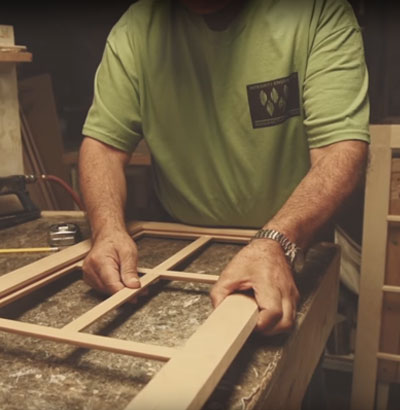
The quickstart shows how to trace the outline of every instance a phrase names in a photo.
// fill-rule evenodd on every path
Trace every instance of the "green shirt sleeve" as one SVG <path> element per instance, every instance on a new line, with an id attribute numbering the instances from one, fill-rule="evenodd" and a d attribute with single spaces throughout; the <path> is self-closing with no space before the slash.
<path id="1" fill-rule="evenodd" d="M 142 137 L 142 130 L 137 73 L 135 67 L 133 41 L 129 34 L 129 28 L 124 15 L 112 30 L 108 38 L 103 56 L 95 77 L 94 98 L 83 128 L 83 134 L 96 139 L 123 151 L 132 152 Z"/>
<path id="2" fill-rule="evenodd" d="M 369 128 L 368 74 L 365 63 L 363 45 L 360 29 L 351 8 L 346 2 L 339 0 L 326 0 L 319 16 L 314 38 L 312 40 L 303 88 L 304 123 L 308 138 L 309 148 L 317 148 L 344 140 L 354 139 L 369 142 Z"/>

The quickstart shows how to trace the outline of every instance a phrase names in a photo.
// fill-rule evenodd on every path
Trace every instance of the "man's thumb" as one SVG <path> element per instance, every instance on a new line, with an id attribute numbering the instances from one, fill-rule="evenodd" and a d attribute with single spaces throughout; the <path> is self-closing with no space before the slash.
<path id="1" fill-rule="evenodd" d="M 215 309 L 229 294 L 233 293 L 230 290 L 223 286 L 218 282 L 213 286 L 211 290 L 210 295 L 212 303 Z"/>
<path id="2" fill-rule="evenodd" d="M 141 287 L 137 272 L 137 263 L 136 258 L 132 257 L 132 255 L 127 255 L 129 256 L 121 257 L 121 264 L 120 269 L 121 279 L 124 285 L 130 288 L 137 288 Z"/>

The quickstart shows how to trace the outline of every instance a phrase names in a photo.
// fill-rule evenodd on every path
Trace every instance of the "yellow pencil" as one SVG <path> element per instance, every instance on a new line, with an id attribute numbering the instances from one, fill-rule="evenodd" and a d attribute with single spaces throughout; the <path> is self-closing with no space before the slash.
<path id="1" fill-rule="evenodd" d="M 56 247 L 38 247 L 36 248 L 14 248 L 0 249 L 0 254 L 15 253 L 24 253 L 29 252 L 27 253 L 38 252 L 50 252 L 57 251 L 60 249 Z"/>

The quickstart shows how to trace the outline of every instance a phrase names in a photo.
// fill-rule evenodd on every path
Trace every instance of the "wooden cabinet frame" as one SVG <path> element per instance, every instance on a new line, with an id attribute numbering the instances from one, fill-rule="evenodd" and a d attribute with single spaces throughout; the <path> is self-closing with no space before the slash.
<path id="1" fill-rule="evenodd" d="M 200 409 L 254 328 L 257 320 L 258 309 L 254 299 L 241 294 L 230 295 L 219 305 L 199 328 L 187 341 L 182 348 L 171 348 L 95 335 L 82 332 L 91 324 L 109 312 L 141 293 L 151 284 L 161 279 L 209 283 L 213 283 L 218 279 L 218 275 L 212 275 L 174 271 L 173 268 L 200 250 L 212 241 L 232 242 L 246 244 L 256 232 L 251 230 L 216 229 L 198 228 L 176 224 L 144 222 L 130 223 L 128 228 L 133 238 L 137 239 L 146 235 L 161 237 L 192 239 L 191 243 L 152 269 L 138 267 L 138 271 L 141 275 L 141 288 L 135 289 L 125 288 L 100 303 L 62 328 L 56 328 L 0 318 L 0 330 L 79 346 L 85 348 L 98 349 L 122 354 L 159 360 L 167 362 L 156 375 L 129 404 L 126 409 L 160 409 L 174 397 L 174 410 L 183 409 Z M 78 244 L 0 277 L 0 308 L 81 267 L 84 258 L 90 249 L 90 240 Z"/>

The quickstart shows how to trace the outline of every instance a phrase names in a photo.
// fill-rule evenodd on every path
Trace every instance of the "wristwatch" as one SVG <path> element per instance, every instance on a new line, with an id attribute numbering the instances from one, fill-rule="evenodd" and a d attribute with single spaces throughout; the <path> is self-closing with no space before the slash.
<path id="1" fill-rule="evenodd" d="M 289 240 L 285 235 L 280 232 L 273 229 L 260 229 L 255 235 L 253 239 L 271 239 L 279 243 L 283 250 L 287 260 L 294 273 L 297 274 L 301 272 L 304 266 L 305 258 L 303 250 L 294 243 Z"/>

